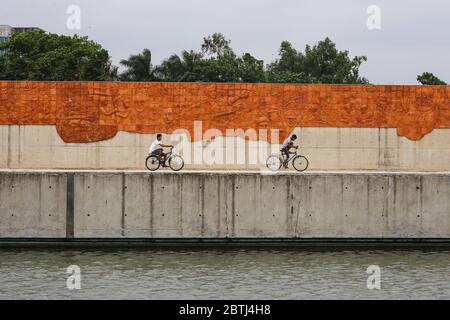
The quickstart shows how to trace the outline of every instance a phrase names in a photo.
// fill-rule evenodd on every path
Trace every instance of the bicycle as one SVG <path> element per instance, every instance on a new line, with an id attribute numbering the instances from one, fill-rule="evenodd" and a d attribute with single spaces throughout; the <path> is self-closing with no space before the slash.
<path id="1" fill-rule="evenodd" d="M 155 171 L 159 169 L 161 165 L 165 165 L 167 161 L 168 163 L 170 168 L 174 171 L 180 171 L 184 166 L 184 161 L 182 157 L 172 152 L 173 148 L 173 146 L 163 159 L 165 160 L 159 159 L 158 160 L 158 156 L 154 155 L 149 155 L 146 159 L 145 163 L 148 170 L 153 171 Z"/>
<path id="2" fill-rule="evenodd" d="M 268 157 L 266 161 L 266 165 L 269 170 L 274 171 L 278 171 L 284 163 L 289 164 L 291 161 L 294 169 L 299 172 L 303 172 L 307 169 L 309 165 L 309 161 L 305 156 L 298 154 L 297 149 L 293 152 L 289 151 L 289 154 L 293 154 L 285 161 L 283 155 L 279 154 L 274 154 Z"/>

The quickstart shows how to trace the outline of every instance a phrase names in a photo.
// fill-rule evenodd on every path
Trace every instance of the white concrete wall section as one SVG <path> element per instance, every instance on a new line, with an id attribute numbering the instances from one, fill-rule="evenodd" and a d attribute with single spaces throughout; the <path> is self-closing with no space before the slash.
<path id="1" fill-rule="evenodd" d="M 325 173 L 264 175 L 257 173 L 183 173 L 71 172 L 22 173 L 2 171 L 0 175 L 0 238 L 62 238 L 73 234 L 73 238 L 112 238 L 116 239 L 137 238 L 209 238 L 221 239 L 232 238 L 250 238 L 254 239 L 281 238 L 293 239 L 298 238 L 402 238 L 437 238 L 450 239 L 450 173 Z M 73 175 L 73 200 L 68 195 L 70 175 Z M 73 201 L 73 213 L 65 204 Z"/>
<path id="2" fill-rule="evenodd" d="M 300 138 L 301 153 L 309 158 L 311 170 L 404 170 L 427 171 L 450 171 L 450 129 L 436 129 L 419 141 L 412 141 L 397 135 L 396 129 L 344 128 L 298 128 L 294 131 Z M 145 169 L 144 160 L 148 153 L 148 148 L 155 136 L 120 132 L 112 139 L 100 142 L 86 144 L 64 143 L 57 133 L 55 126 L 28 126 L 0 126 L 0 168 L 51 169 Z M 183 151 L 179 145 L 176 150 L 184 156 L 187 163 L 186 169 L 256 169 L 264 167 L 267 154 L 271 153 L 269 145 L 265 142 L 245 141 L 240 138 L 218 137 L 212 144 L 204 141 L 189 144 Z M 194 150 L 199 151 L 201 157 L 193 158 Z M 169 143 L 171 138 L 167 135 L 164 142 Z M 266 150 L 259 157 L 259 149 Z M 274 145 L 272 150 L 277 151 L 279 146 Z M 214 151 L 213 146 L 218 146 Z M 223 146 L 229 146 L 225 150 Z"/>
<path id="3" fill-rule="evenodd" d="M 0 237 L 5 238 L 11 237 L 26 238 L 34 237 L 53 238 L 66 237 L 66 174 L 34 173 L 0 173 Z"/>

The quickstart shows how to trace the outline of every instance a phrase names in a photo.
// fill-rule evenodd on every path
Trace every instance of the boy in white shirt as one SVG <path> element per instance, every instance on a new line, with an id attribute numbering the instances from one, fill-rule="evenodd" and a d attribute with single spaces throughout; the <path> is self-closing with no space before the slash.
<path id="1" fill-rule="evenodd" d="M 162 134 L 157 134 L 157 138 L 151 145 L 149 150 L 149 154 L 157 156 L 158 160 L 161 161 L 161 157 L 163 159 L 162 164 L 163 167 L 167 167 L 167 165 L 165 165 L 165 160 L 166 155 L 163 151 L 163 147 L 173 148 L 173 145 L 166 145 L 162 143 Z"/>
<path id="2" fill-rule="evenodd" d="M 298 146 L 293 146 L 294 141 L 298 138 L 297 137 L 295 134 L 290 137 L 287 138 L 283 143 L 280 150 L 283 156 L 284 160 L 283 164 L 284 168 L 288 168 L 287 160 L 289 159 L 289 153 L 291 148 L 295 148 L 298 149 Z"/>

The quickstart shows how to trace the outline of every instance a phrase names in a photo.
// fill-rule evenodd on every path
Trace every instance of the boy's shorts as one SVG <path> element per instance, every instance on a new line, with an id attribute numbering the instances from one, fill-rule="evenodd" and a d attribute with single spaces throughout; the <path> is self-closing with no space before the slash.
<path id="1" fill-rule="evenodd" d="M 158 150 L 154 150 L 151 154 L 152 156 L 155 155 L 155 156 L 159 155 L 163 155 L 163 149 L 156 149 Z"/>
<path id="2" fill-rule="evenodd" d="M 282 154 L 288 157 L 289 157 L 289 151 L 288 147 L 284 148 L 283 148 L 280 150 Z"/>

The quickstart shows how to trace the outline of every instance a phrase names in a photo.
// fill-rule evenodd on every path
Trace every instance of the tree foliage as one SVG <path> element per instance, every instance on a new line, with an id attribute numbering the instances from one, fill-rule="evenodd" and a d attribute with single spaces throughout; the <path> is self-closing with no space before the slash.
<path id="1" fill-rule="evenodd" d="M 127 69 L 119 75 L 120 80 L 125 81 L 154 81 L 158 79 L 156 74 L 156 70 L 152 64 L 152 57 L 151 53 L 149 49 L 144 49 L 142 53 L 136 55 L 132 55 L 127 59 L 122 59 L 119 63 Z"/>
<path id="2" fill-rule="evenodd" d="M 98 44 L 90 40 L 86 37 L 58 35 L 45 32 L 41 30 L 32 31 L 14 34 L 11 39 L 1 44 L 0 75 L 1 79 L 16 80 L 66 81 L 96 81 L 113 80 L 117 72 L 116 68 L 112 66 L 108 51 L 104 49 Z"/>
<path id="3" fill-rule="evenodd" d="M 231 46 L 231 42 L 220 33 L 215 33 L 204 38 L 199 50 L 185 50 L 179 54 L 173 54 L 158 65 L 153 65 L 151 52 L 148 48 L 119 62 L 123 69 L 120 75 L 117 67 L 112 66 L 108 52 L 99 45 L 85 37 L 50 34 L 40 30 L 16 34 L 0 47 L 0 79 L 20 80 L 91 81 L 113 80 L 132 81 L 202 82 L 291 83 L 320 83 L 351 84 L 368 83 L 368 80 L 360 76 L 359 71 L 360 65 L 368 59 L 364 56 L 349 57 L 349 51 L 339 51 L 329 37 L 313 46 L 306 45 L 304 52 L 296 50 L 289 41 L 283 41 L 280 46 L 278 59 L 267 65 L 249 53 L 237 54 Z"/>
<path id="4" fill-rule="evenodd" d="M 180 56 L 175 54 L 162 62 L 158 69 L 162 81 L 177 82 L 189 81 L 190 82 L 265 82 L 264 61 L 258 60 L 248 53 L 238 56 L 233 50 L 230 45 L 231 42 L 218 32 L 212 35 L 204 38 L 200 51 L 183 51 Z"/>
<path id="5" fill-rule="evenodd" d="M 448 84 L 437 77 L 432 73 L 426 72 L 425 71 L 422 75 L 418 75 L 417 77 L 417 81 L 423 85 L 446 85 Z"/>
<path id="6" fill-rule="evenodd" d="M 307 45 L 304 53 L 293 48 L 291 43 L 287 41 L 283 41 L 279 50 L 279 58 L 268 66 L 267 74 L 269 82 L 282 83 L 320 83 L 343 84 L 363 84 L 368 83 L 368 80 L 360 76 L 359 71 L 360 65 L 368 59 L 364 56 L 357 56 L 350 59 L 348 51 L 338 51 L 335 44 L 328 38 L 322 41 L 312 47 Z"/>

